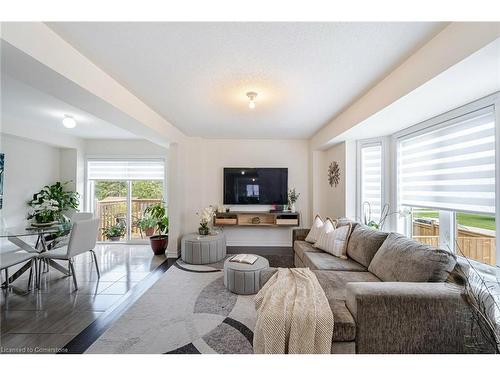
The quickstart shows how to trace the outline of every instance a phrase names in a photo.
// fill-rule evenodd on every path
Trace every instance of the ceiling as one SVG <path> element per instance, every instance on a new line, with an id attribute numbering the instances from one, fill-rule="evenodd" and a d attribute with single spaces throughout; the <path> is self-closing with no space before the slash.
<path id="1" fill-rule="evenodd" d="M 416 50 L 445 27 L 445 23 L 139 23 L 116 23 L 73 22 L 69 23 L 48 23 L 49 27 L 187 135 L 214 138 L 308 138 L 390 72 Z M 256 110 L 248 109 L 246 95 L 247 91 L 257 91 Z"/>
<path id="2" fill-rule="evenodd" d="M 5 128 L 30 125 L 29 128 L 42 132 L 46 131 L 61 133 L 65 135 L 86 139 L 137 139 L 135 135 L 119 127 L 91 115 L 87 112 L 70 105 L 63 101 L 13 78 L 2 70 L 1 91 L 2 121 Z M 61 123 L 65 115 L 71 115 L 77 122 L 77 126 L 72 129 L 65 128 Z"/>
<path id="3" fill-rule="evenodd" d="M 330 143 L 336 143 L 348 140 L 365 139 L 393 134 L 404 129 L 496 92 L 500 92 L 500 37 L 494 41 L 443 72 L 413 91 L 362 122 L 333 139 Z"/>

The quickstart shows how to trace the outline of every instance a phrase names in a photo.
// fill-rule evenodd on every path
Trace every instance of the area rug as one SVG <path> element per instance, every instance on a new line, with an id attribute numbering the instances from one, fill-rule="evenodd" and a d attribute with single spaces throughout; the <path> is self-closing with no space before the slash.
<path id="1" fill-rule="evenodd" d="M 179 260 L 126 312 L 88 349 L 86 353 L 149 353 L 184 354 L 207 353 L 234 354 L 253 353 L 253 331 L 256 319 L 254 303 L 254 295 L 246 296 L 234 294 L 226 290 L 223 284 L 223 262 L 207 265 L 189 265 Z M 271 267 L 276 263 L 271 260 Z"/>

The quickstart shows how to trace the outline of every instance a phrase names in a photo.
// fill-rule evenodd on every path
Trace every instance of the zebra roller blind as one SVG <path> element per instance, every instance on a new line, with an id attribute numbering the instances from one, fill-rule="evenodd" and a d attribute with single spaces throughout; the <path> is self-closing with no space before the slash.
<path id="1" fill-rule="evenodd" d="M 398 173 L 401 205 L 466 212 L 486 213 L 491 214 L 495 212 L 495 120 L 492 108 L 486 108 L 458 118 L 442 127 L 406 137 L 399 142 L 398 153 Z"/>
<path id="2" fill-rule="evenodd" d="M 156 159 L 154 160 L 88 160 L 88 169 L 87 171 L 89 180 L 164 180 L 165 169 L 163 160 Z"/>
<path id="3" fill-rule="evenodd" d="M 371 212 L 364 212 L 364 214 L 371 214 L 370 219 L 377 221 L 380 219 L 382 198 L 382 146 L 380 142 L 375 144 L 367 144 L 361 146 L 361 200 L 362 204 L 369 203 L 370 205 Z"/>

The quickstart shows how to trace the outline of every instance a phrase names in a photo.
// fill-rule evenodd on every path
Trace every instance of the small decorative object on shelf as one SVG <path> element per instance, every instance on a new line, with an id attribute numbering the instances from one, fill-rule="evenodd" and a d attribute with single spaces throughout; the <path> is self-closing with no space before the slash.
<path id="1" fill-rule="evenodd" d="M 213 218 L 215 215 L 215 210 L 214 208 L 211 204 L 210 206 L 205 208 L 196 214 L 199 216 L 200 220 L 200 225 L 198 229 L 199 234 L 202 235 L 208 235 L 210 232 L 209 224 L 212 222 Z"/>
<path id="2" fill-rule="evenodd" d="M 340 181 L 340 169 L 338 164 L 336 161 L 332 161 L 334 162 L 331 162 L 328 168 L 328 181 L 331 187 L 335 186 L 336 188 Z"/>
<path id="3" fill-rule="evenodd" d="M 297 193 L 295 189 L 295 188 L 291 189 L 290 189 L 288 193 L 288 198 L 290 209 L 291 212 L 295 214 L 296 210 L 295 204 L 297 201 L 300 195 L 300 193 Z"/>

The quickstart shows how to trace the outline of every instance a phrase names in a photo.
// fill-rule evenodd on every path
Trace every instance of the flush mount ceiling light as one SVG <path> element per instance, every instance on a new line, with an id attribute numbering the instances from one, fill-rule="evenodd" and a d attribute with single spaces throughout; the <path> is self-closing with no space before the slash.
<path id="1" fill-rule="evenodd" d="M 67 115 L 66 114 L 63 120 L 62 119 L 63 126 L 70 129 L 76 127 L 76 123 L 75 119 L 71 116 Z"/>
<path id="2" fill-rule="evenodd" d="M 254 109 L 256 105 L 255 104 L 255 100 L 257 96 L 257 93 L 255 92 L 247 92 L 246 94 L 249 99 L 249 103 L 248 105 L 250 109 Z"/>

